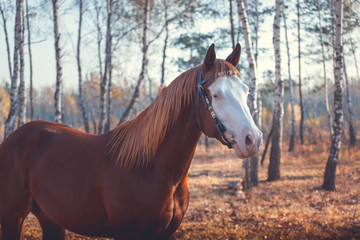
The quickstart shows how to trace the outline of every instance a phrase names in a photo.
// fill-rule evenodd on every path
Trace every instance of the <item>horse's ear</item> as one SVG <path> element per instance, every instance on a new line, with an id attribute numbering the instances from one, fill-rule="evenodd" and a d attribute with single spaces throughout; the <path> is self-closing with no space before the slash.
<path id="1" fill-rule="evenodd" d="M 239 43 L 238 42 L 235 48 L 231 54 L 226 58 L 226 62 L 227 61 L 233 65 L 235 67 L 237 66 L 240 58 L 241 51 L 241 47 Z"/>
<path id="2" fill-rule="evenodd" d="M 202 68 L 202 72 L 205 72 L 211 69 L 214 65 L 216 59 L 215 46 L 213 43 L 208 49 L 207 52 Z"/>

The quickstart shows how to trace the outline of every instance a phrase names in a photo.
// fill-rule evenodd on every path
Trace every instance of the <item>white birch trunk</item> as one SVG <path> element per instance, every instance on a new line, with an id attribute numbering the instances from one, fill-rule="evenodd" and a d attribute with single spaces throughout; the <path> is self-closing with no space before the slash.
<path id="1" fill-rule="evenodd" d="M 283 8 L 282 14 L 283 12 L 284 26 L 286 42 L 286 45 L 288 61 L 288 72 L 289 90 L 291 106 L 291 132 L 289 148 L 289 152 L 294 151 L 295 143 L 296 128 L 295 115 L 294 107 L 295 105 L 295 101 L 293 89 L 293 83 L 291 75 L 291 63 L 290 50 L 288 38 L 287 29 L 286 16 Z"/>
<path id="2" fill-rule="evenodd" d="M 300 26 L 300 2 L 301 1 L 297 0 L 297 19 L 298 41 L 298 59 L 299 79 L 299 94 L 300 110 L 301 114 L 300 119 L 300 124 L 299 131 L 301 144 L 304 144 L 303 130 L 304 116 L 304 107 L 302 93 L 302 86 L 301 67 L 301 45 Z"/>
<path id="3" fill-rule="evenodd" d="M 280 169 L 281 153 L 282 145 L 281 147 L 282 140 L 283 102 L 283 96 L 284 88 L 281 73 L 281 64 L 280 41 L 280 21 L 283 4 L 283 0 L 276 0 L 276 11 L 274 19 L 273 30 L 273 40 L 275 60 L 275 86 L 274 101 L 273 124 L 272 142 L 270 156 L 270 161 L 268 173 L 268 180 L 272 181 L 280 179 Z"/>
<path id="4" fill-rule="evenodd" d="M 20 22 L 21 20 L 20 29 L 20 41 L 19 50 L 20 70 L 20 74 L 19 78 L 20 82 L 18 90 L 19 106 L 18 127 L 19 127 L 25 123 L 26 117 L 26 108 L 25 89 L 24 68 L 24 17 L 23 0 L 21 2 L 21 11 Z"/>
<path id="5" fill-rule="evenodd" d="M 324 95 L 326 111 L 328 120 L 328 124 L 330 133 L 330 137 L 332 138 L 333 132 L 332 120 L 330 112 L 328 97 L 328 82 L 326 72 L 326 66 L 325 49 L 324 44 L 322 27 L 321 16 L 321 5 L 320 0 L 317 0 L 318 4 L 317 11 L 318 9 L 318 13 L 319 29 L 320 29 L 319 33 L 321 49 L 322 53 L 322 57 L 324 84 Z"/>
<path id="6" fill-rule="evenodd" d="M 255 122 L 257 125 L 257 110 L 256 106 L 257 82 L 257 67 L 256 63 L 252 49 L 252 43 L 249 24 L 248 21 L 247 13 L 245 8 L 245 4 L 243 0 L 238 0 L 238 8 L 240 19 L 242 23 L 242 27 L 246 46 L 246 51 L 249 65 L 250 77 L 250 82 L 248 99 L 249 107 L 250 111 Z"/>
<path id="7" fill-rule="evenodd" d="M 232 47 L 234 50 L 235 46 L 235 35 L 234 28 L 233 17 L 233 13 L 232 9 L 233 11 L 232 2 L 234 0 L 228 0 L 229 2 L 229 12 L 230 28 L 230 32 L 232 43 Z"/>
<path id="8" fill-rule="evenodd" d="M 105 63 L 105 67 L 100 88 L 100 116 L 98 130 L 98 134 L 102 134 L 104 131 L 105 126 L 104 125 L 105 118 L 106 112 L 106 101 L 105 97 L 106 93 L 108 77 L 108 72 L 111 67 L 109 64 L 111 64 L 110 57 L 111 59 L 111 27 L 112 7 L 111 9 L 112 4 L 112 0 L 107 0 L 107 24 L 106 45 L 106 52 Z"/>
<path id="9" fill-rule="evenodd" d="M 335 62 L 334 77 L 335 81 L 334 98 L 334 115 L 333 130 L 333 134 L 330 151 L 325 171 L 324 178 L 323 188 L 326 190 L 335 191 L 335 183 L 336 169 L 341 142 L 341 138 L 343 125 L 343 112 L 342 93 L 343 71 L 343 56 L 342 58 L 343 52 L 342 31 L 343 27 L 342 23 L 343 17 L 343 0 L 336 0 L 336 17 L 335 40 Z"/>
<path id="10" fill-rule="evenodd" d="M 31 31 L 30 26 L 29 13 L 28 0 L 26 0 L 26 16 L 27 34 L 28 32 L 27 39 L 28 43 L 29 61 L 29 70 L 30 78 L 29 85 L 30 111 L 30 120 L 33 120 L 34 116 L 34 111 L 33 92 L 33 67 L 32 60 L 31 41 Z"/>
<path id="11" fill-rule="evenodd" d="M 350 39 L 350 51 L 352 52 L 354 59 L 354 64 L 356 69 L 357 77 L 357 81 L 360 82 L 360 78 L 358 66 L 357 62 L 355 47 L 354 43 L 351 37 Z"/>
<path id="12" fill-rule="evenodd" d="M 168 43 L 169 34 L 169 30 L 168 25 L 169 25 L 168 18 L 168 9 L 167 5 L 166 0 L 163 0 L 164 7 L 165 21 L 165 36 L 164 43 L 162 61 L 161 68 L 161 72 L 160 89 L 161 89 L 164 84 L 165 78 L 165 68 L 166 54 Z"/>
<path id="13" fill-rule="evenodd" d="M 343 56 L 343 69 L 345 81 L 346 93 L 346 98 L 348 110 L 349 117 L 348 119 L 349 129 L 350 141 L 350 145 L 351 147 L 355 146 L 356 142 L 356 137 L 354 125 L 354 116 L 352 103 L 351 98 L 349 82 L 346 67 L 345 59 Z"/>
<path id="14" fill-rule="evenodd" d="M 238 8 L 241 24 L 242 22 L 242 27 L 245 41 L 247 57 L 248 59 L 250 75 L 250 80 L 251 78 L 249 89 L 248 102 L 249 108 L 253 118 L 256 125 L 258 125 L 257 101 L 257 66 L 253 52 L 251 35 L 248 20 L 247 13 L 245 8 L 245 4 L 243 0 L 238 0 Z M 258 154 L 250 159 L 251 173 L 249 174 L 245 174 L 245 176 L 250 176 L 251 182 L 254 186 L 258 186 Z M 249 184 L 248 187 L 252 187 Z"/>
<path id="15" fill-rule="evenodd" d="M 84 12 L 83 9 L 83 1 L 79 0 L 79 23 L 78 32 L 77 51 L 77 58 L 78 72 L 79 84 L 78 82 L 79 97 L 79 101 L 80 109 L 82 113 L 83 121 L 85 130 L 88 134 L 90 132 L 89 127 L 89 125 L 87 113 L 85 108 L 83 92 L 82 83 L 82 76 L 81 59 L 80 55 L 81 45 L 81 37 L 82 21 Z"/>
<path id="16" fill-rule="evenodd" d="M 4 9 L 0 1 L 0 11 L 2 18 L 3 22 L 3 26 L 5 37 L 6 46 L 7 50 L 7 56 L 8 60 L 9 74 L 11 80 L 12 78 L 12 70 L 11 59 L 10 46 L 8 37 L 7 28 L 7 20 L 5 16 Z"/>
<path id="17" fill-rule="evenodd" d="M 16 122 L 17 99 L 17 90 L 19 59 L 19 52 L 21 29 L 20 25 L 21 25 L 22 0 L 17 0 L 16 3 L 16 15 L 14 35 L 14 44 L 13 71 L 11 78 L 10 102 L 10 109 L 5 123 L 4 138 L 4 139 L 14 131 Z"/>
<path id="18" fill-rule="evenodd" d="M 59 11 L 58 0 L 52 0 L 53 8 L 53 12 L 54 34 L 55 43 L 56 63 L 56 84 L 54 97 L 55 107 L 55 122 L 61 122 L 63 121 L 62 116 L 62 70 L 61 55 L 60 40 L 59 25 L 58 27 L 59 19 Z"/>

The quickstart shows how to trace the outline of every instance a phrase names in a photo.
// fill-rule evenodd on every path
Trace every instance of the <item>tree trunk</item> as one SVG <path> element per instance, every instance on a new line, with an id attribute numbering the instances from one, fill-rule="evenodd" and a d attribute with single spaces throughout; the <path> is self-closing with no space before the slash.
<path id="1" fill-rule="evenodd" d="M 26 19 L 27 27 L 28 39 L 27 37 L 28 43 L 29 62 L 29 68 L 30 80 L 29 84 L 30 110 L 30 120 L 32 121 L 34 118 L 34 110 L 33 91 L 33 67 L 32 60 L 31 41 L 31 33 L 30 26 L 29 13 L 28 0 L 26 0 Z"/>
<path id="2" fill-rule="evenodd" d="M 143 44 L 142 51 L 143 55 L 142 60 L 142 65 L 140 75 L 132 97 L 128 106 L 125 111 L 122 115 L 119 121 L 118 125 L 119 125 L 125 121 L 127 121 L 126 120 L 130 114 L 130 112 L 133 108 L 137 99 L 139 98 L 140 87 L 145 77 L 145 75 L 147 68 L 148 61 L 147 56 L 148 47 L 149 47 L 147 39 L 148 25 L 149 14 L 150 14 L 149 4 L 148 0 L 144 0 L 144 14 L 143 27 L 143 31 L 142 46 Z"/>
<path id="3" fill-rule="evenodd" d="M 354 124 L 354 116 L 352 103 L 351 98 L 349 82 L 347 74 L 346 67 L 345 59 L 343 56 L 343 68 L 345 80 L 346 94 L 346 98 L 348 109 L 349 116 L 348 121 L 349 126 L 350 144 L 349 142 L 350 147 L 354 147 L 356 143 L 356 136 L 354 127 L 353 122 Z"/>
<path id="4" fill-rule="evenodd" d="M 110 131 L 111 127 L 111 121 L 112 103 L 112 56 L 111 56 L 112 54 L 110 50 L 110 54 L 108 66 L 108 80 L 107 99 L 107 105 L 106 103 L 107 108 L 105 109 L 107 109 L 106 113 L 107 115 L 105 127 L 105 132 L 106 132 Z M 112 41 L 111 39 L 109 48 L 111 49 L 112 47 Z M 112 37 L 110 38 L 112 39 Z"/>
<path id="5" fill-rule="evenodd" d="M 97 49 L 98 53 L 99 71 L 99 75 L 101 79 L 103 75 L 102 70 L 102 65 L 101 48 L 102 36 L 100 24 L 100 15 L 101 7 L 97 5 L 95 5 L 96 16 L 96 20 L 97 36 Z M 96 0 L 95 3 L 96 4 L 97 4 Z"/>
<path id="6" fill-rule="evenodd" d="M 89 123 L 87 114 L 84 103 L 83 89 L 82 86 L 82 75 L 81 60 L 80 56 L 81 44 L 81 37 L 82 21 L 84 12 L 83 9 L 83 1 L 79 0 L 79 21 L 78 32 L 77 51 L 77 57 L 78 73 L 79 81 L 78 85 L 79 95 L 79 101 L 80 109 L 82 113 L 83 121 L 85 130 L 88 134 L 90 132 L 89 127 Z"/>
<path id="7" fill-rule="evenodd" d="M 325 50 L 323 37 L 323 33 L 321 19 L 321 5 L 320 0 L 318 0 L 318 6 L 317 8 L 318 12 L 319 30 L 320 28 L 319 34 L 320 38 L 320 42 L 322 53 L 323 75 L 324 73 L 324 95 L 326 111 L 328 120 L 328 123 L 330 135 L 331 139 L 333 135 L 333 129 L 332 122 L 329 105 L 328 96 L 328 84 L 326 72 L 326 67 Z"/>
<path id="8" fill-rule="evenodd" d="M 283 10 L 284 26 L 286 42 L 287 55 L 288 59 L 288 71 L 289 87 L 289 91 L 291 103 L 291 128 L 291 132 L 289 148 L 289 152 L 294 151 L 295 143 L 296 128 L 295 115 L 294 108 L 295 104 L 295 100 L 293 90 L 293 83 L 291 75 L 291 69 L 290 67 L 291 65 L 290 50 L 288 38 L 287 31 L 286 17 L 284 9 Z"/>
<path id="9" fill-rule="evenodd" d="M 15 127 L 16 120 L 17 100 L 16 92 L 17 88 L 18 75 L 19 53 L 20 41 L 21 35 L 21 27 L 22 21 L 21 17 L 22 13 L 23 1 L 21 0 L 17 0 L 16 3 L 16 15 L 14 35 L 14 49 L 13 68 L 13 72 L 11 78 L 10 102 L 10 107 L 8 115 L 5 124 L 4 139 L 14 131 Z"/>
<path id="10" fill-rule="evenodd" d="M 301 45 L 300 26 L 300 4 L 299 0 L 297 0 L 297 19 L 298 41 L 298 53 L 299 71 L 299 92 L 300 110 L 301 114 L 300 121 L 300 130 L 299 128 L 300 138 L 301 144 L 304 144 L 303 130 L 304 116 L 304 107 L 302 93 L 302 88 L 301 69 Z"/>
<path id="11" fill-rule="evenodd" d="M 259 50 L 258 47 L 258 40 L 259 20 L 258 1 L 259 0 L 255 0 L 255 17 L 256 19 L 254 28 L 255 32 L 255 51 L 254 55 L 256 64 L 257 66 L 258 60 L 257 62 Z M 258 89 L 257 87 L 257 100 L 256 98 L 257 104 L 257 111 L 258 121 L 257 125 L 260 130 L 262 129 L 262 100 L 259 87 Z M 257 75 L 258 77 L 258 82 L 260 78 L 258 73 Z"/>
<path id="12" fill-rule="evenodd" d="M 56 85 L 54 97 L 55 105 L 55 122 L 61 122 L 63 121 L 62 116 L 62 69 L 61 56 L 60 39 L 59 28 L 58 24 L 59 20 L 59 13 L 58 0 L 52 0 L 53 7 L 53 11 L 54 33 L 55 42 L 56 62 Z"/>
<path id="13" fill-rule="evenodd" d="M 360 77 L 358 67 L 356 55 L 355 50 L 355 46 L 353 42 L 352 38 L 350 38 L 350 51 L 352 52 L 354 59 L 354 64 L 356 69 L 357 77 L 357 81 L 360 82 Z"/>
<path id="14" fill-rule="evenodd" d="M 275 59 L 275 85 L 274 102 L 273 123 L 272 142 L 270 156 L 270 161 L 268 173 L 268 181 L 274 181 L 280 179 L 280 170 L 282 134 L 283 108 L 283 96 L 284 88 L 281 75 L 281 64 L 280 41 L 280 21 L 283 4 L 283 0 L 276 0 L 276 11 L 274 19 L 273 30 L 274 31 L 273 40 Z"/>
<path id="15" fill-rule="evenodd" d="M 342 28 L 343 8 L 343 4 L 342 0 L 336 0 L 336 18 L 335 41 L 335 63 L 334 76 L 335 80 L 334 99 L 334 114 L 333 135 L 331 143 L 330 153 L 328 159 L 324 175 L 323 189 L 333 191 L 335 190 L 335 183 L 336 169 L 341 142 L 341 138 L 343 121 L 343 114 L 342 91 L 343 72 L 342 57 Z"/>
<path id="16" fill-rule="evenodd" d="M 19 109 L 18 118 L 18 127 L 19 127 L 25 123 L 26 117 L 26 108 L 25 89 L 24 68 L 24 15 L 23 4 L 23 0 L 22 1 L 21 19 L 20 30 L 20 41 L 19 50 L 20 70 L 20 74 L 19 78 L 20 82 L 18 90 Z"/>
<path id="17" fill-rule="evenodd" d="M 9 41 L 8 37 L 7 28 L 7 20 L 5 16 L 4 10 L 0 1 L 0 12 L 2 17 L 3 23 L 4 32 L 5 36 L 5 39 L 7 51 L 8 62 L 9 72 L 10 79 L 12 79 L 12 72 L 11 57 Z"/>
<path id="18" fill-rule="evenodd" d="M 161 89 L 164 84 L 165 78 L 165 68 L 166 54 L 168 43 L 169 34 L 168 21 L 168 7 L 166 1 L 167 0 L 163 0 L 164 7 L 165 21 L 165 36 L 163 50 L 162 61 L 161 68 L 161 72 L 160 89 Z"/>
<path id="19" fill-rule="evenodd" d="M 232 1 L 234 0 L 229 0 L 229 15 L 230 25 L 231 29 L 230 27 L 230 32 L 232 44 L 232 47 L 234 50 L 235 46 L 235 34 L 234 29 L 233 16 L 233 12 Z"/>
<path id="20" fill-rule="evenodd" d="M 106 94 L 108 76 L 109 70 L 111 67 L 111 59 L 110 61 L 111 55 L 111 28 L 112 6 L 112 0 L 107 0 L 107 24 L 106 45 L 106 50 L 105 65 L 105 69 L 103 74 L 102 79 L 100 90 L 100 116 L 98 130 L 98 134 L 102 134 L 104 130 L 104 125 L 106 110 L 105 94 Z"/>
<path id="21" fill-rule="evenodd" d="M 256 125 L 258 125 L 257 104 L 257 100 L 256 102 L 257 96 L 257 67 L 256 63 L 252 49 L 252 42 L 248 20 L 247 14 L 244 1 L 238 0 L 238 9 L 240 18 L 242 23 L 242 27 L 245 41 L 250 74 L 251 81 L 249 87 L 248 103 L 250 111 Z M 258 186 L 258 154 L 250 159 L 250 164 L 251 168 L 250 173 L 251 182 L 254 186 Z"/>

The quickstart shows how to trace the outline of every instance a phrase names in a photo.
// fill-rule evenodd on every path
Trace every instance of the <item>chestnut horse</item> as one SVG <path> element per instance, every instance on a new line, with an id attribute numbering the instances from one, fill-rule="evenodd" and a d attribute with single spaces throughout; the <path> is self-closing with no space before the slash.
<path id="1" fill-rule="evenodd" d="M 203 64 L 195 67 L 182 74 L 160 93 L 153 103 L 135 118 L 102 135 L 87 134 L 73 129 L 63 124 L 43 121 L 35 121 L 25 124 L 9 136 L 0 146 L 0 218 L 2 239 L 20 239 L 23 221 L 31 211 L 38 219 L 43 231 L 43 239 L 64 239 L 65 229 L 84 235 L 95 237 L 106 237 L 118 239 L 175 239 L 175 233 L 181 222 L 188 206 L 187 174 L 197 143 L 202 132 L 234 148 L 239 159 L 253 156 L 257 153 L 262 142 L 262 134 L 254 123 L 246 103 L 248 91 L 248 87 L 240 81 L 238 72 L 235 67 L 238 63 L 241 51 L 239 43 L 225 61 L 216 59 L 214 44 L 209 48 Z"/>

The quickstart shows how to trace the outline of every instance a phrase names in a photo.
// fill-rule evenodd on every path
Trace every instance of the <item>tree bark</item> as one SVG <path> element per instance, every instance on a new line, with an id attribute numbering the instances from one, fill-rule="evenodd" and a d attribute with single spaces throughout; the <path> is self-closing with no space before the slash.
<path id="1" fill-rule="evenodd" d="M 229 0 L 229 12 L 230 28 L 230 32 L 232 44 L 232 47 L 234 50 L 235 46 L 235 34 L 234 29 L 233 16 L 233 12 L 232 1 L 234 0 Z"/>
<path id="2" fill-rule="evenodd" d="M 304 118 L 304 108 L 302 92 L 302 88 L 301 69 L 301 45 L 300 26 L 300 4 L 299 0 L 297 0 L 297 19 L 298 41 L 298 57 L 299 69 L 299 92 L 300 110 L 301 114 L 300 121 L 300 127 L 299 131 L 301 144 L 304 144 L 303 130 Z"/>
<path id="3" fill-rule="evenodd" d="M 357 81 L 360 82 L 360 78 L 358 66 L 357 61 L 355 50 L 355 46 L 353 41 L 351 37 L 350 39 L 350 51 L 352 52 L 354 59 L 354 64 L 356 69 L 357 77 Z"/>
<path id="4" fill-rule="evenodd" d="M 145 77 L 145 75 L 147 68 L 148 62 L 147 55 L 148 47 L 149 47 L 147 39 L 148 27 L 148 21 L 150 12 L 148 0 L 144 0 L 144 15 L 143 26 L 142 51 L 143 55 L 142 60 L 142 65 L 140 75 L 132 97 L 130 101 L 128 106 L 122 115 L 119 121 L 118 125 L 122 124 L 127 119 L 130 114 L 130 112 L 133 108 L 137 99 L 139 98 L 140 87 Z"/>
<path id="5" fill-rule="evenodd" d="M 30 111 L 30 120 L 32 121 L 34 118 L 34 110 L 33 91 L 33 66 L 32 59 L 31 40 L 31 31 L 30 26 L 29 13 L 28 0 L 26 0 L 26 15 L 27 31 L 28 35 L 27 36 L 28 45 L 29 59 L 29 70 L 30 78 L 29 85 Z"/>
<path id="6" fill-rule="evenodd" d="M 55 122 L 61 122 L 63 121 L 62 117 L 62 70 L 61 55 L 60 40 L 59 25 L 58 27 L 59 17 L 59 11 L 58 0 L 52 0 L 53 8 L 53 12 L 54 34 L 55 42 L 56 64 L 56 85 L 54 97 L 55 105 Z"/>
<path id="7" fill-rule="evenodd" d="M 25 123 L 26 117 L 26 108 L 25 89 L 24 68 L 24 17 L 23 0 L 21 1 L 22 7 L 21 13 L 20 36 L 19 54 L 20 66 L 20 74 L 19 78 L 20 82 L 18 90 L 19 109 L 18 118 L 18 127 L 19 127 Z"/>
<path id="8" fill-rule="evenodd" d="M 334 99 L 334 113 L 333 134 L 330 151 L 324 175 L 324 181 L 322 187 L 326 190 L 333 191 L 336 189 L 335 184 L 336 169 L 341 142 L 341 138 L 343 122 L 343 114 L 342 91 L 343 72 L 342 53 L 343 49 L 342 40 L 342 28 L 343 8 L 343 4 L 342 0 L 336 0 L 336 18 L 335 41 L 335 63 L 334 76 L 335 80 Z"/>
<path id="9" fill-rule="evenodd" d="M 102 65 L 101 48 L 102 36 L 100 24 L 100 15 L 101 7 L 97 5 L 97 1 L 95 1 L 95 7 L 96 15 L 96 19 L 97 37 L 97 49 L 98 53 L 99 71 L 99 75 L 101 79 L 103 75 L 102 70 Z"/>
<path id="10" fill-rule="evenodd" d="M 83 92 L 82 83 L 82 75 L 81 60 L 80 56 L 81 44 L 81 37 L 82 21 L 84 12 L 83 9 L 83 1 L 79 0 L 79 22 L 78 31 L 77 50 L 77 55 L 78 75 L 79 80 L 78 84 L 79 96 L 79 101 L 80 109 L 82 113 L 83 121 L 85 130 L 88 134 L 90 132 L 89 127 L 89 123 L 87 113 L 85 108 Z"/>
<path id="11" fill-rule="evenodd" d="M 293 83 L 291 75 L 291 65 L 290 50 L 288 38 L 287 29 L 286 17 L 284 9 L 283 10 L 284 27 L 285 33 L 286 45 L 288 61 L 288 76 L 289 86 L 289 90 L 291 105 L 291 131 L 289 147 L 289 152 L 294 151 L 295 143 L 296 128 L 295 115 L 294 107 L 295 105 L 295 100 L 293 90 Z"/>
<path id="12" fill-rule="evenodd" d="M 354 147 L 356 143 L 356 136 L 354 126 L 354 116 L 352 103 L 351 98 L 349 82 L 347 74 L 346 65 L 344 55 L 343 57 L 343 69 L 345 81 L 346 93 L 346 98 L 349 116 L 348 120 L 349 128 L 350 141 L 349 143 L 350 147 Z"/>
<path id="13" fill-rule="evenodd" d="M 1 1 L 0 4 L 0 12 L 2 17 L 3 23 L 4 32 L 5 36 L 5 39 L 7 51 L 8 62 L 9 72 L 10 79 L 12 79 L 12 72 L 11 57 L 9 41 L 7 30 L 7 20 L 5 16 L 4 9 L 1 4 Z"/>
<path id="14" fill-rule="evenodd" d="M 274 102 L 273 123 L 272 142 L 270 156 L 270 162 L 268 172 L 268 181 L 274 181 L 280 179 L 280 171 L 281 153 L 282 145 L 281 147 L 282 139 L 282 132 L 283 110 L 283 96 L 284 88 L 281 75 L 281 64 L 280 41 L 280 21 L 283 4 L 283 0 L 276 0 L 276 11 L 274 19 L 273 30 L 274 31 L 273 40 L 275 59 L 275 85 Z"/>
<path id="15" fill-rule="evenodd" d="M 14 39 L 13 68 L 13 72 L 11 78 L 10 102 L 10 107 L 8 115 L 5 124 L 4 139 L 14 131 L 15 127 L 16 119 L 17 101 L 17 97 L 16 92 L 17 88 L 19 60 L 19 52 L 21 33 L 21 26 L 22 21 L 21 17 L 22 13 L 23 1 L 21 0 L 17 0 L 16 3 L 16 17 L 15 22 Z"/>
<path id="16" fill-rule="evenodd" d="M 324 95 L 326 111 L 328 120 L 328 123 L 330 134 L 331 139 L 333 135 L 333 129 L 332 122 L 329 105 L 328 96 L 328 84 L 326 72 L 326 66 L 325 49 L 324 45 L 323 34 L 321 18 L 321 5 L 320 0 L 317 0 L 318 6 L 317 5 L 318 15 L 319 27 L 320 31 L 319 32 L 320 42 L 322 54 L 323 73 L 324 77 Z"/>
<path id="17" fill-rule="evenodd" d="M 106 45 L 106 49 L 105 66 L 100 89 L 100 116 L 98 130 L 98 134 L 102 134 L 104 131 L 104 125 L 106 110 L 106 102 L 105 97 L 107 86 L 108 76 L 109 71 L 111 67 L 111 28 L 112 6 L 112 0 L 107 0 L 107 24 Z"/>
<path id="18" fill-rule="evenodd" d="M 247 13 L 245 8 L 245 4 L 243 0 L 238 0 L 238 8 L 240 19 L 241 19 L 243 32 L 246 46 L 246 50 L 249 66 L 250 75 L 251 81 L 249 87 L 248 103 L 250 111 L 256 125 L 258 125 L 257 103 L 256 98 L 257 100 L 257 66 L 254 55 L 252 49 L 252 42 L 249 24 L 248 21 Z M 257 186 L 258 184 L 258 159 L 259 161 L 258 154 L 250 159 L 250 164 L 251 168 L 249 176 L 250 176 L 252 185 Z"/>
<path id="19" fill-rule="evenodd" d="M 161 68 L 161 72 L 160 89 L 164 85 L 165 79 L 165 71 L 166 53 L 168 44 L 169 32 L 168 23 L 169 25 L 168 18 L 168 7 L 166 1 L 167 0 L 163 0 L 164 7 L 165 21 L 165 36 L 163 50 L 162 61 Z"/>

